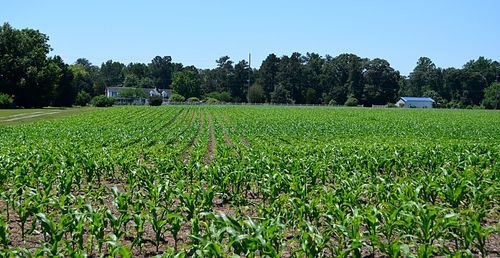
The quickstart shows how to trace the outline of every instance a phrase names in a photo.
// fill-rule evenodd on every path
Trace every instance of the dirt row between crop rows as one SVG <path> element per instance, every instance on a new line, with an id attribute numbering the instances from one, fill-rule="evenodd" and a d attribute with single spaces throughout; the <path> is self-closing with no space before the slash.
<path id="1" fill-rule="evenodd" d="M 204 157 L 204 162 L 206 165 L 210 164 L 215 157 L 216 151 L 216 141 L 214 133 L 214 125 L 211 114 L 208 112 L 206 113 L 209 126 L 209 137 L 208 141 L 207 150 Z"/>
<path id="2" fill-rule="evenodd" d="M 197 129 L 195 134 L 191 139 L 189 143 L 184 149 L 181 153 L 180 156 L 181 160 L 186 164 L 190 163 L 192 157 L 191 155 L 193 151 L 193 148 L 198 144 L 199 138 L 200 133 L 204 124 L 204 117 L 202 113 L 200 113 L 199 116 L 199 121 L 197 125 Z M 194 124 L 195 116 L 193 116 L 191 123 L 192 127 Z"/>

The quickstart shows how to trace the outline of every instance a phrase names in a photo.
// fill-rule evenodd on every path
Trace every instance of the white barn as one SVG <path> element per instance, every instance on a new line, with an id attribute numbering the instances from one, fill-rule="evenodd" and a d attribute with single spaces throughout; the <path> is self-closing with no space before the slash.
<path id="1" fill-rule="evenodd" d="M 397 103 L 396 101 L 396 106 L 403 108 L 432 108 L 435 102 L 432 98 L 424 97 L 401 97 L 399 101 Z"/>

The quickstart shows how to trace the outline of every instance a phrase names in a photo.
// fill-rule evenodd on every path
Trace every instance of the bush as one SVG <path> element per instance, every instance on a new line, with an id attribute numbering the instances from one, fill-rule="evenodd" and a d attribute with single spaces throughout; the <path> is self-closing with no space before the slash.
<path id="1" fill-rule="evenodd" d="M 271 102 L 274 103 L 285 103 L 289 104 L 292 102 L 290 98 L 290 92 L 287 90 L 285 88 L 282 84 L 278 84 L 275 88 L 273 92 L 271 92 Z"/>
<path id="2" fill-rule="evenodd" d="M 334 106 L 338 105 L 336 101 L 333 99 L 329 101 L 328 104 L 330 106 Z"/>
<path id="3" fill-rule="evenodd" d="M 175 93 L 171 95 L 169 99 L 170 102 L 183 102 L 185 101 L 185 97 L 181 96 L 183 95 L 177 94 L 175 94 Z"/>
<path id="4" fill-rule="evenodd" d="M 96 96 L 91 100 L 90 104 L 96 107 L 110 107 L 114 105 L 115 99 L 114 98 L 110 98 L 103 95 L 98 95 L 100 96 Z"/>
<path id="5" fill-rule="evenodd" d="M 160 96 L 150 96 L 148 101 L 150 106 L 158 106 L 162 105 L 163 101 L 163 98 Z"/>
<path id="6" fill-rule="evenodd" d="M 448 109 L 449 108 L 454 108 L 452 109 L 459 108 L 457 109 L 463 108 L 463 104 L 459 101 L 453 100 L 451 101 L 447 104 Z"/>
<path id="7" fill-rule="evenodd" d="M 488 87 L 484 89 L 484 97 L 481 104 L 484 108 L 489 109 L 496 109 L 500 108 L 500 101 L 498 98 L 498 92 L 500 92 L 500 83 L 498 82 L 494 82 L 496 83 L 493 83 Z"/>
<path id="8" fill-rule="evenodd" d="M 357 99 L 353 97 L 350 97 L 346 100 L 345 105 L 346 106 L 353 107 L 358 105 L 358 101 Z"/>
<path id="9" fill-rule="evenodd" d="M 13 108 L 14 106 L 14 102 L 13 97 L 7 94 L 1 93 L 0 94 L 0 108 Z"/>
<path id="10" fill-rule="evenodd" d="M 306 104 L 316 104 L 318 100 L 316 96 L 317 94 L 315 89 L 311 88 L 307 88 L 305 92 L 305 100 Z"/>
<path id="11" fill-rule="evenodd" d="M 187 99 L 187 102 L 192 102 L 190 103 L 194 102 L 198 102 L 201 100 L 199 98 L 195 97 L 191 97 Z"/>
<path id="12" fill-rule="evenodd" d="M 221 102 L 217 99 L 213 98 L 210 98 L 210 97 L 206 99 L 206 103 L 211 104 L 215 104 Z"/>
<path id="13" fill-rule="evenodd" d="M 255 84 L 251 86 L 248 91 L 248 102 L 251 103 L 261 103 L 265 102 L 265 93 L 261 85 L 257 84 Z"/>
<path id="14" fill-rule="evenodd" d="M 77 94 L 75 101 L 75 105 L 80 106 L 87 106 L 88 104 L 91 100 L 91 96 L 87 92 L 81 91 Z"/>
<path id="15" fill-rule="evenodd" d="M 387 108 L 396 108 L 397 107 L 395 103 L 389 103 L 391 102 L 387 103 L 386 107 L 387 105 Z"/>
<path id="16" fill-rule="evenodd" d="M 231 102 L 232 100 L 231 94 L 229 92 L 225 91 L 222 92 L 218 92 L 214 91 L 216 92 L 212 92 L 205 94 L 206 99 L 207 98 L 213 98 L 218 100 L 221 102 Z"/>

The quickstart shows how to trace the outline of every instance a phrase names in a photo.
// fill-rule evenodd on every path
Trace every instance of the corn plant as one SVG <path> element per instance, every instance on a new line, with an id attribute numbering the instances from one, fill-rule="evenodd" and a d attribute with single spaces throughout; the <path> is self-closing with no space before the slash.
<path id="1" fill-rule="evenodd" d="M 9 238 L 9 234 L 8 225 L 3 217 L 3 216 L 0 215 L 0 242 L 5 250 L 8 246 L 10 242 Z"/>
<path id="2" fill-rule="evenodd" d="M 155 234 L 155 238 L 154 241 L 156 249 L 156 252 L 160 252 L 159 251 L 160 242 L 164 240 L 163 235 L 166 229 L 167 222 L 166 218 L 167 218 L 168 211 L 164 208 L 160 207 L 151 207 L 150 212 L 149 220 L 152 226 L 152 228 Z"/>
<path id="3" fill-rule="evenodd" d="M 177 250 L 178 246 L 177 247 L 178 239 L 178 234 L 181 229 L 181 225 L 184 219 L 182 218 L 184 218 L 181 214 L 175 213 L 171 213 L 166 216 L 166 218 L 167 222 L 171 225 L 170 226 L 167 230 L 170 231 L 174 239 L 174 249 Z"/>
<path id="4" fill-rule="evenodd" d="M 88 242 L 89 244 L 88 250 L 94 250 L 94 239 L 97 243 L 96 250 L 99 254 L 101 252 L 103 244 L 105 243 L 105 230 L 108 225 L 108 220 L 106 219 L 107 209 L 101 209 L 95 210 L 88 206 L 87 207 L 88 216 L 90 228 L 89 226 L 90 237 Z"/>
<path id="5" fill-rule="evenodd" d="M 42 231 L 44 234 L 49 236 L 48 245 L 49 243 L 49 251 L 50 255 L 55 256 L 59 253 L 58 247 L 63 237 L 66 232 L 66 227 L 70 224 L 72 219 L 71 214 L 67 214 L 62 216 L 57 223 L 53 221 L 55 220 L 42 213 L 37 213 L 36 216 L 39 221 L 41 225 Z"/>
<path id="6" fill-rule="evenodd" d="M 76 257 L 150 255 L 143 250 L 152 242 L 158 255 L 168 257 L 224 257 L 241 255 L 246 257 L 319 256 L 358 257 L 362 255 L 396 257 L 416 257 L 445 256 L 454 257 L 493 256 L 490 243 L 498 238 L 498 229 L 500 152 L 500 112 L 449 110 L 345 109 L 322 107 L 234 106 L 181 106 L 169 105 L 156 108 L 133 106 L 94 110 L 75 116 L 7 127 L 0 125 L 0 256 L 15 257 L 60 256 Z"/>

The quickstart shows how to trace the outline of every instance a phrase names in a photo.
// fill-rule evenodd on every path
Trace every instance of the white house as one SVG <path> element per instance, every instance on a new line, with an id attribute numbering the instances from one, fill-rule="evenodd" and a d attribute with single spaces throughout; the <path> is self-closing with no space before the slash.
<path id="1" fill-rule="evenodd" d="M 108 97 L 112 97 L 116 99 L 116 104 L 148 104 L 148 97 L 153 96 L 161 96 L 164 100 L 165 103 L 172 94 L 172 89 L 143 88 L 123 87 L 107 87 L 105 90 L 105 95 Z M 133 92 L 137 90 L 139 92 Z M 121 96 L 122 94 L 127 96 Z"/>
<path id="2" fill-rule="evenodd" d="M 435 102 L 432 98 L 424 97 L 401 97 L 399 101 L 396 102 L 396 106 L 403 108 L 432 108 Z"/>

